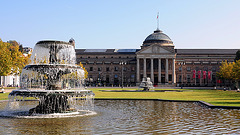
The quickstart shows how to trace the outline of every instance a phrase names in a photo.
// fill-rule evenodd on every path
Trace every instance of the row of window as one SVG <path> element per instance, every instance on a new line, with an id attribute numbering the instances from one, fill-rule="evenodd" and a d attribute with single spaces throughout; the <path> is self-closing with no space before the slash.
<path id="1" fill-rule="evenodd" d="M 129 56 L 125 57 L 119 56 L 120 57 L 115 57 L 111 56 L 110 58 L 125 58 L 129 59 L 127 58 L 136 59 L 136 57 L 127 57 Z M 89 56 L 87 57 L 84 58 L 96 58 L 96 59 L 107 58 L 104 56 L 105 57 L 92 56 L 94 57 Z M 82 57 L 80 57 L 81 59 L 85 57 L 80 56 Z"/>
<path id="2" fill-rule="evenodd" d="M 118 65 L 122 62 L 117 62 L 103 61 L 98 61 L 94 62 L 92 61 L 88 62 L 84 62 L 84 61 L 80 63 L 85 64 L 118 64 Z M 129 61 L 131 62 L 127 62 L 126 64 L 136 64 L 136 61 Z"/>
<path id="3" fill-rule="evenodd" d="M 204 67 L 203 69 L 204 71 L 208 71 L 209 68 L 208 67 Z M 211 70 L 212 71 L 216 72 L 214 71 L 216 71 L 216 67 L 212 67 Z M 187 71 L 191 71 L 191 67 L 187 67 L 186 69 Z M 194 68 L 196 69 L 192 69 L 197 71 L 201 69 L 198 67 Z M 179 71 L 182 71 L 182 67 L 179 67 Z"/>
<path id="4" fill-rule="evenodd" d="M 114 78 L 117 78 L 122 77 L 120 76 L 116 74 L 115 73 Z M 135 77 L 135 75 L 133 74 L 129 76 L 131 77 L 129 78 L 134 79 Z M 106 74 L 105 79 L 109 79 L 110 77 L 111 76 L 107 75 Z M 89 78 L 93 78 L 93 76 L 91 75 L 89 75 Z M 124 80 L 125 79 L 128 77 L 124 76 Z M 102 78 L 103 76 L 100 77 L 100 76 L 97 78 Z"/>
<path id="5" fill-rule="evenodd" d="M 121 70 L 126 71 L 135 71 L 135 67 L 131 67 L 131 69 L 129 69 L 126 67 L 122 67 L 123 69 Z M 116 68 L 115 66 L 113 70 L 115 71 L 119 71 L 120 70 L 119 67 L 116 66 Z M 97 71 L 103 71 L 103 68 L 101 67 L 97 67 Z M 110 67 L 106 67 L 105 70 L 106 72 L 110 71 Z M 89 71 L 94 71 L 94 68 L 93 67 L 89 67 Z"/>
<path id="6" fill-rule="evenodd" d="M 188 74 L 186 77 L 187 84 L 188 83 L 195 81 L 193 80 L 191 79 L 195 79 L 191 77 L 193 76 Z M 203 79 L 206 83 L 206 80 L 210 81 L 214 80 L 212 81 L 216 80 L 216 75 L 212 75 L 210 80 L 209 78 L 208 80 L 208 77 L 205 78 L 207 79 Z M 182 75 L 179 75 L 178 78 L 178 82 L 182 82 Z M 196 75 L 196 81 L 199 82 L 200 80 L 198 77 L 198 75 Z"/>
<path id="7" fill-rule="evenodd" d="M 210 61 L 212 62 L 208 61 L 199 61 L 191 62 L 193 61 L 188 61 L 183 63 L 187 65 L 192 65 L 192 64 L 197 65 L 204 64 L 202 65 L 206 64 L 204 65 L 214 64 L 212 65 L 220 64 L 223 62 L 221 61 Z M 180 65 L 181 63 L 182 62 L 177 63 Z"/>

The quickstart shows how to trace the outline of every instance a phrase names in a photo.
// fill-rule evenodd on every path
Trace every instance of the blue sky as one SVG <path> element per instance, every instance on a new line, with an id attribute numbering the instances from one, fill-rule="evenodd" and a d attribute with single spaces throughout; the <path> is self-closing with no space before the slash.
<path id="1" fill-rule="evenodd" d="M 67 41 L 71 38 L 74 38 L 76 42 L 76 48 L 97 49 L 103 49 L 114 48 L 118 49 L 129 48 L 140 48 L 145 38 L 157 28 L 157 12 L 159 12 L 160 24 L 160 29 L 171 38 L 178 49 L 185 48 L 229 48 L 240 49 L 240 0 L 83 0 L 74 1 L 72 0 L 43 0 L 39 1 L 31 0 L 0 0 L 0 38 L 4 41 L 15 40 L 26 46 L 33 47 L 39 40 L 56 40 Z"/>

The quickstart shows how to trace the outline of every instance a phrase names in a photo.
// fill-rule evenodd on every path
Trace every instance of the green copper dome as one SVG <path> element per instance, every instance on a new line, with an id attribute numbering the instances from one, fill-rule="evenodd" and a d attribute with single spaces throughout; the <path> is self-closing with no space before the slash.
<path id="1" fill-rule="evenodd" d="M 158 30 L 154 31 L 154 33 L 150 34 L 144 41 L 143 43 L 161 43 L 169 45 L 173 45 L 173 43 L 171 39 L 165 34 L 160 30 L 156 29 Z"/>

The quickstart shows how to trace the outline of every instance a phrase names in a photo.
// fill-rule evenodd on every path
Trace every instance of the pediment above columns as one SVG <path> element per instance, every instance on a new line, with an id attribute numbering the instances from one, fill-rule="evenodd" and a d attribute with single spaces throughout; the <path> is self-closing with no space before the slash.
<path id="1" fill-rule="evenodd" d="M 171 49 L 166 46 L 152 45 L 150 46 L 145 48 L 137 52 L 137 54 L 175 54 L 174 49 Z"/>
<path id="2" fill-rule="evenodd" d="M 150 46 L 145 48 L 141 50 L 136 53 L 138 58 L 176 58 L 176 54 L 174 49 L 169 48 L 165 46 L 153 45 Z"/>

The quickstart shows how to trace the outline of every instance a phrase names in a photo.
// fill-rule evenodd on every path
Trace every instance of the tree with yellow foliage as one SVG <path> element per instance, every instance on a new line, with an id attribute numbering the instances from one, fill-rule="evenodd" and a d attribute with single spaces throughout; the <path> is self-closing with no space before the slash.
<path id="1" fill-rule="evenodd" d="M 6 76 L 10 74 L 8 73 L 11 73 L 12 62 L 11 62 L 12 60 L 11 55 L 11 51 L 9 49 L 9 44 L 4 42 L 0 39 L 0 76 Z"/>
<path id="2" fill-rule="evenodd" d="M 236 83 L 236 87 L 239 88 L 240 74 L 240 60 L 237 60 L 234 65 L 233 68 L 233 76 L 234 80 Z"/>
<path id="3" fill-rule="evenodd" d="M 30 55 L 29 54 L 26 58 L 19 49 L 19 44 L 15 41 L 7 42 L 3 42 L 0 38 L 0 76 L 6 76 L 12 74 L 20 74 L 22 70 L 23 67 L 27 64 L 28 64 Z"/>
<path id="4" fill-rule="evenodd" d="M 219 72 L 217 72 L 217 76 L 221 79 L 224 79 L 229 80 L 233 79 L 233 64 L 234 66 L 235 62 L 229 62 L 226 61 L 222 62 L 222 63 L 220 67 Z"/>
<path id="5" fill-rule="evenodd" d="M 232 84 L 232 82 L 233 80 L 236 84 L 237 89 L 239 87 L 238 83 L 239 84 L 238 82 L 240 81 L 240 60 L 235 61 L 237 62 L 229 62 L 225 61 L 221 63 L 223 64 L 221 64 L 219 72 L 217 72 L 217 76 L 221 79 L 224 79 L 226 82 L 226 80 L 230 80 Z"/>
<path id="6" fill-rule="evenodd" d="M 88 72 L 87 71 L 81 62 L 79 64 L 80 68 L 81 66 L 82 68 L 85 72 L 84 73 L 84 79 L 88 78 Z"/>

